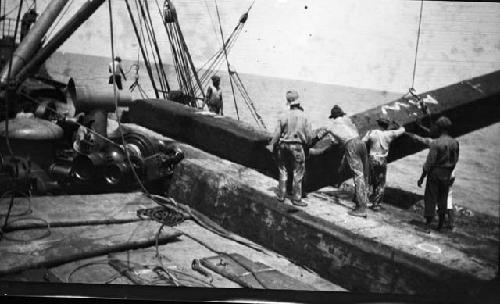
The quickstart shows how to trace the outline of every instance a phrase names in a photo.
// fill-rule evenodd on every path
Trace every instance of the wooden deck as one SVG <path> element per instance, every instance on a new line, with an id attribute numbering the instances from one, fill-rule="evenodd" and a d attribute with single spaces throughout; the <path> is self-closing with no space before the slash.
<path id="1" fill-rule="evenodd" d="M 201 287 L 240 288 L 244 286 L 202 266 L 212 279 L 192 269 L 191 264 L 194 259 L 213 258 L 221 253 L 238 254 L 256 265 L 263 264 L 289 279 L 287 285 L 281 284 L 276 285 L 266 274 L 261 274 L 265 288 L 339 291 L 344 289 L 321 278 L 317 274 L 295 265 L 283 256 L 268 250 L 258 251 L 216 234 L 200 226 L 191 220 L 185 221 L 176 227 L 164 227 L 158 239 L 158 248 L 155 244 L 157 233 L 161 224 L 151 220 L 140 220 L 135 213 L 137 209 L 158 206 L 154 201 L 137 192 L 96 195 L 50 196 L 31 198 L 31 213 L 13 217 L 10 221 L 14 221 L 0 242 L 0 280 L 19 281 L 40 281 L 97 284 L 132 284 Z M 162 266 L 175 279 L 175 284 L 153 270 L 158 266 Z M 21 213 L 29 206 L 22 200 L 17 200 L 12 214 Z M 122 273 L 116 269 L 111 261 L 118 261 L 127 268 L 128 274 Z M 2 213 L 7 205 L 3 201 L 0 206 Z M 226 258 L 224 264 L 228 264 L 232 259 Z"/>

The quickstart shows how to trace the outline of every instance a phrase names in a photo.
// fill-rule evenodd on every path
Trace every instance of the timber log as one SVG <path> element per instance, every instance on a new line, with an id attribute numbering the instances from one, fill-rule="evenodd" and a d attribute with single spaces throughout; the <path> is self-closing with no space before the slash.
<path id="1" fill-rule="evenodd" d="M 254 169 L 273 178 L 277 178 L 278 170 L 272 154 L 266 148 L 271 136 L 268 132 L 258 130 L 243 122 L 227 117 L 207 115 L 195 109 L 162 99 L 137 100 L 130 108 L 130 121 L 177 140 L 185 142 L 215 155 Z M 492 73 L 474 78 L 421 94 L 420 96 L 430 111 L 433 120 L 442 115 L 448 116 L 455 124 L 451 135 L 455 137 L 500 121 L 499 99 L 500 95 L 500 70 Z M 426 116 L 416 102 L 402 98 L 351 116 L 362 136 L 369 130 L 377 127 L 376 119 L 386 114 L 405 127 L 407 131 L 419 133 L 416 123 Z M 337 172 L 342 156 L 342 150 L 337 146 L 332 146 L 320 155 L 309 155 L 304 186 L 305 191 L 312 191 L 328 185 L 337 184 L 347 179 L 347 175 Z M 409 136 L 403 136 L 392 143 L 388 161 L 393 161 L 423 150 L 424 146 L 414 141 Z M 325 140 L 320 141 L 317 145 L 326 145 Z"/>

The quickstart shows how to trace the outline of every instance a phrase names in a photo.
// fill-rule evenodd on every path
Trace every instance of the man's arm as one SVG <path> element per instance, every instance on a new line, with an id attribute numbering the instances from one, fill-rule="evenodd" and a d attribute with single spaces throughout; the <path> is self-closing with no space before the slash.
<path id="1" fill-rule="evenodd" d="M 273 133 L 273 135 L 269 143 L 269 147 L 271 152 L 275 151 L 274 150 L 275 145 L 278 143 L 281 133 L 281 121 L 279 120 L 277 125 Z"/>
<path id="2" fill-rule="evenodd" d="M 432 138 L 422 137 L 416 134 L 408 132 L 405 133 L 414 140 L 428 147 L 430 146 L 432 142 Z"/>
<path id="3" fill-rule="evenodd" d="M 423 166 L 423 170 L 421 175 L 417 183 L 417 184 L 420 188 L 422 184 L 424 179 L 428 174 L 435 163 L 437 158 L 437 148 L 435 145 L 431 145 L 430 148 L 426 161 Z"/>
<path id="4" fill-rule="evenodd" d="M 224 115 L 223 113 L 223 109 L 224 101 L 223 103 L 223 98 L 221 95 L 220 100 L 221 104 L 220 105 L 220 112 L 221 114 L 219 115 Z"/>
<path id="5" fill-rule="evenodd" d="M 396 138 L 404 134 L 405 132 L 406 131 L 404 127 L 400 126 L 398 129 L 394 130 L 392 130 L 392 134 L 393 138 Z"/>
<path id="6" fill-rule="evenodd" d="M 371 139 L 370 138 L 371 130 L 370 130 L 367 132 L 366 133 L 362 139 L 362 141 L 366 143 L 367 142 Z"/>
<path id="7" fill-rule="evenodd" d="M 119 66 L 120 72 L 122 75 L 125 81 L 126 80 L 127 80 L 126 76 L 121 65 Z"/>
<path id="8" fill-rule="evenodd" d="M 417 183 L 418 187 L 421 187 L 423 183 L 424 179 L 427 175 L 427 172 L 423 170 L 419 179 Z"/>
<path id="9" fill-rule="evenodd" d="M 426 161 L 423 166 L 423 170 L 428 173 L 433 166 L 435 165 L 437 158 L 437 149 L 436 145 L 431 145 L 427 157 Z"/>

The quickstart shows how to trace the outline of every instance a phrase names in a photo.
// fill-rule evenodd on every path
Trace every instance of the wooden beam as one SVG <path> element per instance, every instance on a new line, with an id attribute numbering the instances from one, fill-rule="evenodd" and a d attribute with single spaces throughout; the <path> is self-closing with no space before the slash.
<path id="1" fill-rule="evenodd" d="M 226 117 L 207 115 L 197 110 L 169 101 L 157 99 L 140 100 L 130 107 L 130 120 L 135 123 L 177 140 L 182 141 L 218 156 L 254 169 L 274 178 L 278 176 L 277 166 L 272 154 L 265 148 L 270 138 L 270 133 L 261 130 L 257 130 L 245 123 Z M 442 114 L 448 116 L 454 123 L 452 136 L 459 136 L 500 121 L 500 108 L 499 104 L 500 92 L 500 70 L 474 78 L 421 94 L 432 114 L 433 120 Z M 402 98 L 351 116 L 363 136 L 367 130 L 377 127 L 376 120 L 386 112 L 388 116 L 406 127 L 408 131 L 417 132 L 416 122 L 424 116 L 416 104 Z M 304 188 L 309 191 L 341 182 L 348 177 L 344 174 L 339 174 L 337 171 L 343 152 L 335 145 L 320 155 L 312 155 L 308 158 Z M 389 161 L 393 161 L 422 150 L 423 146 L 413 141 L 406 135 L 392 143 Z M 317 145 L 324 145 L 325 141 L 320 141 Z"/>

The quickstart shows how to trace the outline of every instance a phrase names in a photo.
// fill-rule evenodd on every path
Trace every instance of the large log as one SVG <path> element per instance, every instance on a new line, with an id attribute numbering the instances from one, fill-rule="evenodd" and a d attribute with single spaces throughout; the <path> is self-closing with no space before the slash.
<path id="1" fill-rule="evenodd" d="M 98 225 L 135 222 L 141 220 L 136 213 L 137 209 L 144 208 L 151 208 L 157 206 L 155 202 L 141 193 L 134 192 L 132 193 L 116 193 L 96 195 L 76 195 L 48 196 L 32 197 L 30 204 L 26 198 L 19 197 L 15 199 L 14 206 L 12 211 L 14 215 L 19 214 L 26 210 L 32 217 L 24 219 L 23 217 L 11 217 L 10 222 L 5 231 L 24 229 L 45 228 L 47 224 L 33 218 L 42 218 L 50 224 L 50 227 L 61 227 L 91 225 Z M 6 211 L 10 197 L 0 198 L 0 208 Z"/>
<path id="2" fill-rule="evenodd" d="M 0 254 L 2 258 L 0 262 L 0 276 L 11 274 L 34 268 L 44 267 L 48 268 L 78 260 L 94 257 L 110 253 L 149 247 L 155 245 L 155 236 L 161 224 L 151 221 L 143 221 L 133 223 L 93 226 L 51 228 L 49 235 L 42 239 L 22 242 L 16 241 L 14 239 L 30 240 L 45 233 L 44 229 L 21 230 L 5 234 L 0 246 Z M 166 228 L 162 230 L 158 240 L 158 244 L 164 244 L 182 235 L 179 231 Z"/>
<path id="3" fill-rule="evenodd" d="M 165 100 L 155 99 L 136 101 L 130 109 L 130 120 L 135 123 L 178 140 L 182 141 L 226 159 L 254 169 L 273 178 L 277 178 L 277 167 L 272 155 L 265 147 L 269 142 L 270 134 L 264 131 L 255 129 L 247 124 L 228 117 L 209 116 L 191 108 Z M 500 71 L 488 74 L 432 91 L 421 94 L 431 112 L 432 119 L 445 114 L 454 122 L 453 136 L 458 136 L 499 121 L 500 117 L 499 97 L 500 93 Z M 406 127 L 408 131 L 417 132 L 416 122 L 425 116 L 416 104 L 402 98 L 351 116 L 363 136 L 367 130 L 377 127 L 376 120 L 386 112 L 388 116 Z M 342 152 L 337 146 L 333 146 L 322 154 L 310 156 L 307 163 L 305 190 L 313 190 L 345 180 L 347 176 L 336 172 L 342 156 Z M 422 150 L 423 146 L 413 141 L 406 135 L 392 143 L 389 161 L 393 161 Z M 320 141 L 317 145 L 325 145 L 325 141 Z"/>

